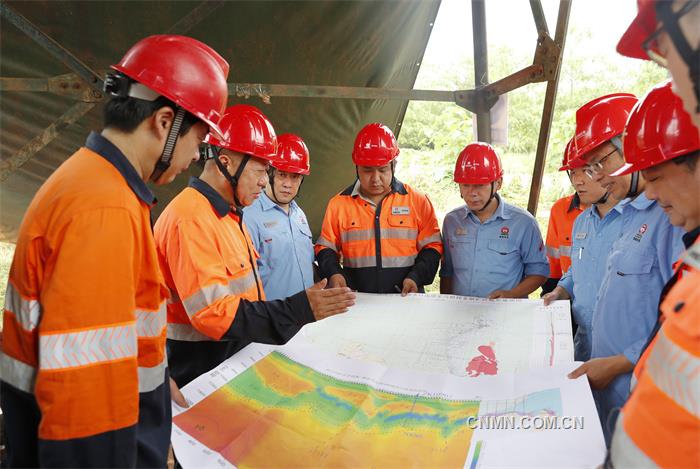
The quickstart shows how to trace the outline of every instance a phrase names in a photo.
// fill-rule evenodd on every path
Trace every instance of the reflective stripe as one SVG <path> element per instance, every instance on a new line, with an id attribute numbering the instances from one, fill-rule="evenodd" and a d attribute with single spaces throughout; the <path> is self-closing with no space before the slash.
<path id="1" fill-rule="evenodd" d="M 337 254 L 337 248 L 334 243 L 332 243 L 326 239 L 322 237 L 319 237 L 316 242 L 316 244 L 330 249 L 336 252 Z"/>
<path id="2" fill-rule="evenodd" d="M 18 291 L 14 287 L 10 281 L 7 286 L 4 309 L 13 313 L 19 323 L 23 329 L 30 332 L 35 329 L 39 321 L 41 313 L 41 304 L 36 300 L 27 300 L 23 299 Z"/>
<path id="3" fill-rule="evenodd" d="M 408 256 L 384 257 L 382 257 L 382 266 L 385 267 L 395 268 L 408 267 L 412 267 L 415 263 L 415 255 Z"/>
<path id="4" fill-rule="evenodd" d="M 37 371 L 34 367 L 0 352 L 0 379 L 16 388 L 28 393 L 33 393 Z"/>
<path id="5" fill-rule="evenodd" d="M 622 468 L 659 467 L 647 455 L 640 450 L 627 434 L 624 428 L 623 419 L 624 413 L 621 413 L 618 418 L 612 440 L 610 451 L 610 455 L 613 467 Z"/>
<path id="6" fill-rule="evenodd" d="M 418 241 L 418 250 L 422 249 L 429 244 L 442 241 L 442 239 L 439 233 L 434 234 L 428 237 Z"/>
<path id="7" fill-rule="evenodd" d="M 571 246 L 562 246 L 559 248 L 559 252 L 561 256 L 564 256 L 571 257 Z"/>
<path id="8" fill-rule="evenodd" d="M 382 228 L 380 231 L 380 235 L 382 239 L 402 239 L 415 240 L 418 234 L 418 230 L 414 228 Z"/>
<path id="9" fill-rule="evenodd" d="M 343 260 L 343 267 L 356 268 L 376 267 L 376 256 L 361 256 L 357 257 L 345 257 Z"/>
<path id="10" fill-rule="evenodd" d="M 154 390 L 165 383 L 165 370 L 167 367 L 167 358 L 163 358 L 165 359 L 159 364 L 153 367 L 138 367 L 138 374 L 139 392 L 149 392 Z"/>
<path id="11" fill-rule="evenodd" d="M 161 335 L 163 330 L 166 326 L 167 318 L 167 307 L 165 301 L 157 311 L 136 310 L 136 321 L 137 335 L 140 337 L 157 337 Z"/>
<path id="12" fill-rule="evenodd" d="M 341 240 L 343 243 L 357 241 L 369 240 L 374 239 L 374 229 L 367 229 L 365 230 L 359 230 L 345 231 L 340 233 Z"/>
<path id="13" fill-rule="evenodd" d="M 382 267 L 395 268 L 410 267 L 415 264 L 415 255 L 408 256 L 397 256 L 393 257 L 387 256 L 382 257 Z M 359 256 L 361 257 L 344 258 L 344 267 L 357 268 L 376 267 L 376 256 Z"/>
<path id="14" fill-rule="evenodd" d="M 656 386 L 680 406 L 696 418 L 700 418 L 700 358 L 694 356 L 675 344 L 667 337 L 663 328 L 659 332 L 653 349 L 648 358 L 645 369 L 654 382 Z"/>
<path id="15" fill-rule="evenodd" d="M 546 254 L 547 256 L 552 258 L 559 259 L 560 257 L 560 250 L 556 248 L 554 248 L 550 246 L 546 246 Z"/>
<path id="16" fill-rule="evenodd" d="M 206 307 L 227 296 L 232 295 L 241 295 L 250 289 L 255 286 L 255 278 L 252 270 L 247 274 L 240 278 L 230 280 L 227 285 L 216 284 L 208 286 L 198 291 L 191 295 L 182 302 L 186 312 L 190 320 L 197 313 Z"/>
<path id="17" fill-rule="evenodd" d="M 213 339 L 201 333 L 189 324 L 167 323 L 167 338 L 173 340 L 196 342 L 201 341 L 212 341 Z"/>
<path id="18" fill-rule="evenodd" d="M 55 334 L 40 336 L 39 355 L 40 359 L 39 366 L 41 370 L 51 370 L 89 365 L 102 362 L 137 356 L 137 344 L 136 329 L 134 324 L 95 329 L 73 333 Z"/>

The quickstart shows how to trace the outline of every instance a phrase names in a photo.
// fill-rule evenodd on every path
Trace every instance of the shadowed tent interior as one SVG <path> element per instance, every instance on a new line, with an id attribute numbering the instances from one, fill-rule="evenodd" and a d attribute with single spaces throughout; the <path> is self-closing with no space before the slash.
<path id="1" fill-rule="evenodd" d="M 209 44 L 230 62 L 229 83 L 259 83 L 367 87 L 412 90 L 440 3 L 436 0 L 405 1 L 317 1 L 197 2 L 152 1 L 132 2 L 57 1 L 5 2 L 14 10 L 99 74 L 118 61 L 130 46 L 147 35 L 167 33 L 187 34 Z M 61 117 L 78 120 L 68 125 L 58 122 L 58 135 L 2 181 L 0 189 L 0 240 L 14 241 L 25 210 L 41 184 L 64 160 L 83 144 L 89 131 L 102 129 L 102 104 L 80 104 L 80 100 L 67 96 L 83 92 L 57 82 L 50 86 L 60 91 L 10 91 L 6 85 L 0 93 L 0 166 L 7 168 L 16 153 Z M 327 200 L 352 182 L 355 176 L 350 156 L 356 132 L 366 123 L 381 121 L 398 133 L 409 101 L 398 99 L 368 99 L 293 97 L 273 97 L 267 105 L 258 96 L 238 97 L 233 94 L 229 104 L 245 102 L 258 106 L 270 117 L 278 133 L 298 133 L 310 148 L 312 173 L 301 188 L 300 200 L 317 235 Z M 0 80 L 16 78 L 43 79 L 68 74 L 71 70 L 3 17 L 0 23 Z M 154 188 L 159 201 L 156 215 L 199 169 L 194 165 L 169 186 Z"/>

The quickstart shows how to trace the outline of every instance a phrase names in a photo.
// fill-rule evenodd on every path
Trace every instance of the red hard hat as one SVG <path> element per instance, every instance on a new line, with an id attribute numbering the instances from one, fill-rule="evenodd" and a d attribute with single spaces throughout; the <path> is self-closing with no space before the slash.
<path id="1" fill-rule="evenodd" d="M 230 66 L 218 53 L 204 43 L 189 37 L 174 35 L 154 35 L 143 39 L 130 48 L 118 64 L 111 67 L 172 101 L 203 121 L 218 132 L 218 123 L 228 98 L 227 76 Z"/>
<path id="2" fill-rule="evenodd" d="M 244 154 L 267 160 L 273 163 L 276 162 L 277 146 L 277 138 L 273 126 L 267 117 L 255 106 L 238 104 L 226 109 L 219 123 L 222 133 L 222 138 L 211 132 L 206 137 L 204 142 L 219 147 Z"/>
<path id="3" fill-rule="evenodd" d="M 648 56 L 642 46 L 643 41 L 655 31 L 657 26 L 655 3 L 660 0 L 637 0 L 638 11 L 637 15 L 633 20 L 621 38 L 617 45 L 617 51 L 624 56 L 648 60 Z"/>
<path id="4" fill-rule="evenodd" d="M 367 166 L 378 167 L 387 165 L 395 159 L 399 154 L 399 149 L 393 132 L 386 126 L 380 123 L 371 123 L 362 128 L 358 134 L 355 141 L 352 156 L 353 163 L 358 166 Z"/>
<path id="5" fill-rule="evenodd" d="M 310 175 L 310 165 L 309 152 L 305 142 L 299 136 L 292 134 L 283 134 L 278 137 L 278 145 L 277 160 L 272 164 L 277 170 L 292 173 L 306 175 Z"/>
<path id="6" fill-rule="evenodd" d="M 574 151 L 570 160 L 570 165 L 578 165 L 586 154 L 613 138 L 622 134 L 628 117 L 631 110 L 638 100 L 633 94 L 625 93 L 616 93 L 597 98 L 587 103 L 576 111 L 576 127 L 573 146 Z"/>
<path id="7" fill-rule="evenodd" d="M 503 176 L 503 171 L 499 157 L 496 153 L 492 146 L 486 143 L 476 142 L 468 145 L 462 150 L 457 160 L 454 173 L 454 181 L 461 184 L 487 184 L 495 181 Z"/>
<path id="8" fill-rule="evenodd" d="M 654 87 L 633 109 L 628 121 L 624 136 L 624 156 L 627 164 L 611 175 L 617 176 L 639 171 L 662 163 L 677 157 L 682 156 L 700 149 L 700 131 L 693 124 L 690 117 L 684 109 L 682 100 L 672 92 L 672 83 L 668 81 Z"/>
<path id="9" fill-rule="evenodd" d="M 582 159 L 571 159 L 574 155 L 574 141 L 573 136 L 567 143 L 565 149 L 561 168 L 560 166 L 559 171 L 566 171 L 582 167 L 586 164 Z"/>

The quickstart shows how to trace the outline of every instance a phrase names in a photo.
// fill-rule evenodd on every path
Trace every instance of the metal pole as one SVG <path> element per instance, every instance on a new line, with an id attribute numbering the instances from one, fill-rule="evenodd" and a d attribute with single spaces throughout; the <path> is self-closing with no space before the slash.
<path id="1" fill-rule="evenodd" d="M 555 105 L 562 60 L 564 49 L 571 7 L 571 0 L 560 0 L 558 16 L 555 34 L 554 42 L 560 49 L 559 57 L 557 61 L 556 70 L 553 78 L 547 84 L 535 162 L 533 172 L 533 176 L 529 195 L 528 210 L 533 216 L 536 216 L 547 151 L 552 120 Z"/>
<path id="2" fill-rule="evenodd" d="M 550 35 L 549 34 L 548 28 L 546 20 L 540 0 L 530 0 L 531 9 L 536 27 L 539 35 L 544 34 Z"/>
<path id="3" fill-rule="evenodd" d="M 488 67 L 487 44 L 485 6 L 484 0 L 472 0 L 472 13 L 474 56 L 475 88 L 478 89 L 488 84 Z M 479 141 L 491 143 L 491 136 L 490 109 L 484 105 L 483 100 L 478 100 L 476 116 L 477 118 L 477 136 Z"/>
<path id="4" fill-rule="evenodd" d="M 62 62 L 94 88 L 100 92 L 103 90 L 103 78 L 95 72 L 69 51 L 63 47 L 56 41 L 47 35 L 22 15 L 11 8 L 4 1 L 0 5 L 0 15 L 10 22 L 36 42 L 58 60 Z"/>

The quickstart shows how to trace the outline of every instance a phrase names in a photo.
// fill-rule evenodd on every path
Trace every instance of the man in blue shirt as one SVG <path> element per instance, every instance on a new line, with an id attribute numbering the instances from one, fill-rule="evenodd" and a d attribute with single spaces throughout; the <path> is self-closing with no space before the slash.
<path id="1" fill-rule="evenodd" d="M 582 197 L 594 204 L 577 217 L 572 230 L 571 268 L 561 279 L 554 290 L 543 297 L 545 305 L 559 299 L 572 299 L 572 311 L 578 327 L 574 339 L 574 356 L 576 361 L 588 361 L 591 354 L 591 324 L 598 293 L 605 271 L 606 261 L 614 240 L 619 237 L 622 227 L 622 209 L 618 204 L 618 200 L 610 196 L 600 184 L 587 175 L 588 168 L 580 167 L 571 172 L 572 182 L 586 188 Z M 572 160 L 575 166 L 584 166 L 591 160 L 602 160 L 606 162 L 611 158 L 613 153 L 621 153 L 621 137 L 628 115 L 637 100 L 632 94 L 618 93 L 597 98 L 581 106 L 576 112 L 577 130 L 572 143 Z"/>
<path id="2" fill-rule="evenodd" d="M 313 264 L 314 254 L 311 231 L 306 216 L 294 199 L 298 193 L 304 176 L 310 174 L 309 155 L 307 147 L 300 137 L 290 134 L 278 136 L 278 161 L 270 171 L 270 182 L 261 196 L 249 207 L 245 209 L 244 220 L 254 245 L 259 254 L 258 266 L 267 300 L 283 299 L 312 286 L 314 282 Z"/>
<path id="3" fill-rule="evenodd" d="M 609 444 L 618 412 L 629 396 L 631 373 L 658 319 L 658 299 L 665 284 L 673 274 L 673 265 L 683 251 L 682 230 L 671 225 L 661 206 L 646 197 L 644 191 L 646 183 L 640 172 L 613 176 L 625 163 L 622 154 L 615 150 L 605 156 L 606 150 L 602 145 L 588 160 L 587 170 L 591 177 L 605 188 L 613 199 L 620 200 L 622 230 L 613 243 L 605 265 L 604 275 L 593 312 L 591 334 L 591 359 L 569 374 L 572 379 L 586 374 L 593 390 L 606 441 Z"/>
<path id="4" fill-rule="evenodd" d="M 525 298 L 544 283 L 549 273 L 549 264 L 544 251 L 542 236 L 536 221 L 528 212 L 504 202 L 497 193 L 501 186 L 503 173 L 499 156 L 489 144 L 476 142 L 466 146 L 458 157 L 453 180 L 459 184 L 461 196 L 467 204 L 452 211 L 446 215 L 443 225 L 444 257 L 440 274 L 440 293 L 492 298 Z"/>

